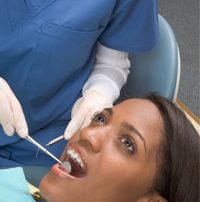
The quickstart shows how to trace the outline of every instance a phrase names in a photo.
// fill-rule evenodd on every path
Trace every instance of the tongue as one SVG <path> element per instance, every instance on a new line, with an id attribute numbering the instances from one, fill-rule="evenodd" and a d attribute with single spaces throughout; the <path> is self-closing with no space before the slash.
<path id="1" fill-rule="evenodd" d="M 85 169 L 84 169 L 78 164 L 73 160 L 71 159 L 69 159 L 69 161 L 71 165 L 71 167 L 72 169 L 70 174 L 74 176 L 75 177 L 79 177 L 77 178 L 85 176 L 86 172 Z"/>

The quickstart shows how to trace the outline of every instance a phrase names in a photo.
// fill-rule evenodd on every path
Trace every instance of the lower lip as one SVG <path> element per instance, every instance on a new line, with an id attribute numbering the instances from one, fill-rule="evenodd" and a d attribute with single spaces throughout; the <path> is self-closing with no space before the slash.
<path id="1" fill-rule="evenodd" d="M 60 169 L 60 164 L 56 164 L 52 166 L 51 170 L 53 174 L 60 178 L 67 179 L 76 179 L 76 178 L 68 173 L 65 172 Z"/>

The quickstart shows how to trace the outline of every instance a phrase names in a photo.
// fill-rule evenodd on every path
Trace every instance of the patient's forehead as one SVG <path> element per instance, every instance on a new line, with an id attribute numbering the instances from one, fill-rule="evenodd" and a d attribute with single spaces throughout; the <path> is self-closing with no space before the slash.
<path id="1" fill-rule="evenodd" d="M 137 123 L 144 126 L 146 125 L 151 126 L 154 128 L 159 128 L 159 129 L 163 128 L 163 121 L 160 113 L 156 105 L 150 101 L 146 99 L 128 99 L 124 101 L 113 107 L 113 111 L 117 116 L 119 118 L 123 121 L 128 121 L 139 122 Z"/>
<path id="2" fill-rule="evenodd" d="M 158 116 L 156 117 L 161 116 L 159 112 L 157 107 L 150 101 L 146 99 L 128 99 L 124 101 L 113 107 L 114 110 L 117 110 L 117 112 L 125 112 L 129 114 L 134 112 L 135 113 L 140 112 L 141 114 L 142 115 L 150 113 L 153 115 Z"/>

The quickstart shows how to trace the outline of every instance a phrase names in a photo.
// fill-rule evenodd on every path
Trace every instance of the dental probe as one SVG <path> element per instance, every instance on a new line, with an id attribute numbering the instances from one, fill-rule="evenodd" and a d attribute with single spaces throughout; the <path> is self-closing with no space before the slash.
<path id="1" fill-rule="evenodd" d="M 62 135 L 52 140 L 47 144 L 45 145 L 48 146 L 52 145 L 62 140 L 63 138 L 64 140 L 64 136 Z"/>
<path id="2" fill-rule="evenodd" d="M 62 162 L 52 154 L 46 149 L 32 138 L 28 135 L 25 139 L 31 143 L 33 144 L 44 152 L 59 163 L 62 164 Z"/>

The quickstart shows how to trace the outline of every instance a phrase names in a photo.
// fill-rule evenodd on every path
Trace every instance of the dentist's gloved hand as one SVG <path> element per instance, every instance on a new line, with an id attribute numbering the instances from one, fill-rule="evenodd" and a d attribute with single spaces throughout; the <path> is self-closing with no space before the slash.
<path id="1" fill-rule="evenodd" d="M 24 114 L 22 110 L 22 108 L 18 100 L 12 91 L 8 84 L 4 79 L 0 77 L 0 124 L 3 128 L 4 132 L 9 136 L 13 135 L 15 131 L 20 137 L 25 138 L 28 134 L 28 129 Z"/>
<path id="2" fill-rule="evenodd" d="M 91 120 L 95 113 L 101 112 L 104 108 L 107 108 L 112 107 L 112 102 L 107 99 L 101 94 L 97 91 L 92 89 L 91 90 L 87 90 L 84 94 L 83 97 L 79 98 L 74 105 L 72 111 L 72 119 L 68 125 L 65 131 L 64 136 L 65 139 L 70 139 L 73 134 L 78 130 L 81 128 L 88 126 L 90 124 Z"/>
<path id="3" fill-rule="evenodd" d="M 90 124 L 91 120 L 95 113 L 101 112 L 105 108 L 111 107 L 114 102 L 119 96 L 121 87 L 125 84 L 129 72 L 130 64 L 128 57 L 128 53 L 121 51 L 108 48 L 99 43 L 98 42 L 95 61 L 93 70 L 90 75 L 88 79 L 82 89 L 83 97 L 77 100 L 73 107 L 71 117 L 72 119 L 68 125 L 66 129 L 64 134 L 64 138 L 68 140 L 75 132 L 81 128 L 85 127 Z"/>

